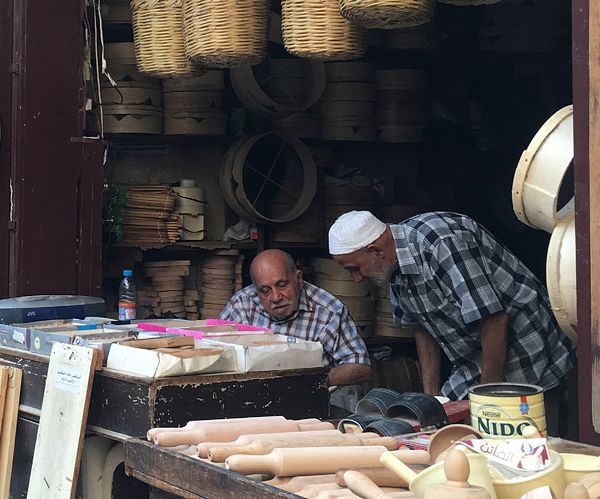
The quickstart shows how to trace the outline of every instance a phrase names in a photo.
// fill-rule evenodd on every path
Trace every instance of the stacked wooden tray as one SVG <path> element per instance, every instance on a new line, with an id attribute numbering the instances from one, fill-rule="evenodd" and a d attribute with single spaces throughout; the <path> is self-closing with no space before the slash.
<path id="1" fill-rule="evenodd" d="M 199 268 L 198 283 L 198 288 L 201 293 L 201 303 L 200 314 L 202 319 L 217 317 L 234 293 L 242 288 L 242 267 L 244 256 L 239 254 L 238 250 L 217 250 L 207 257 L 206 257 Z"/>
<path id="2" fill-rule="evenodd" d="M 159 243 L 174 243 L 180 238 L 180 226 L 178 216 L 174 213 L 177 196 L 171 187 L 160 185 L 141 185 L 128 187 L 126 194 L 126 204 L 123 211 L 122 242 L 134 245 L 143 245 Z"/>
<path id="3" fill-rule="evenodd" d="M 125 133 L 158 134 L 162 133 L 162 100 L 159 80 L 141 73 L 137 70 L 133 43 L 111 43 L 106 45 L 106 56 L 112 81 L 107 78 L 102 81 L 100 90 L 102 106 L 104 132 L 108 134 Z"/>
<path id="4" fill-rule="evenodd" d="M 330 140 L 349 140 L 370 141 L 376 138 L 376 129 L 374 120 L 376 96 L 375 75 L 373 67 L 370 63 L 354 62 L 333 62 L 325 64 L 327 80 L 326 86 L 318 105 L 322 123 L 322 138 Z"/>
<path id="5" fill-rule="evenodd" d="M 177 134 L 190 135 L 218 136 L 227 134 L 228 117 L 223 106 L 223 95 L 225 87 L 223 70 L 209 70 L 202 75 L 197 76 L 163 79 L 164 121 L 164 134 L 169 135 Z"/>
<path id="6" fill-rule="evenodd" d="M 184 278 L 190 274 L 190 266 L 191 262 L 188 260 L 170 260 L 172 261 L 144 262 L 144 276 L 151 279 L 152 284 L 151 288 L 156 294 L 156 304 L 153 308 L 154 314 L 159 316 L 164 315 L 169 313 L 181 318 L 186 318 L 186 307 L 184 299 L 186 295 L 184 292 Z"/>

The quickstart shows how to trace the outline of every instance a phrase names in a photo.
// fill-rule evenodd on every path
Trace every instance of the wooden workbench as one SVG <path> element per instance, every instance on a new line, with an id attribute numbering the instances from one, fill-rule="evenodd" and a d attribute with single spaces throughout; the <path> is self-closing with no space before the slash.
<path id="1" fill-rule="evenodd" d="M 327 380 L 327 370 L 322 368 L 295 370 L 182 376 L 161 378 L 136 377 L 105 369 L 95 371 L 88 418 L 88 431 L 118 441 L 123 441 L 135 436 L 143 436 L 150 427 L 181 426 L 192 420 L 234 417 L 281 415 L 291 419 L 316 418 L 327 419 L 329 415 Z M 16 366 L 23 370 L 13 477 L 11 485 L 11 497 L 25 497 L 37 433 L 37 422 L 41 409 L 49 357 L 0 346 L 0 365 Z"/>

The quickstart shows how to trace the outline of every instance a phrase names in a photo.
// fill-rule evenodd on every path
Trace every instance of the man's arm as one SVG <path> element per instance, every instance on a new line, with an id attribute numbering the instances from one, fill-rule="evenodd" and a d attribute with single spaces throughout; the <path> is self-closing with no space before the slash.
<path id="1" fill-rule="evenodd" d="M 441 359 L 440 348 L 436 340 L 425 330 L 421 328 L 415 328 L 415 340 L 420 366 L 424 393 L 432 395 L 439 395 L 440 389 L 440 369 Z"/>
<path id="2" fill-rule="evenodd" d="M 481 319 L 479 324 L 481 339 L 482 352 L 481 383 L 503 382 L 504 378 L 504 374 L 507 352 L 507 335 L 508 315 L 504 312 L 500 312 Z"/>
<path id="3" fill-rule="evenodd" d="M 330 386 L 339 385 L 349 385 L 358 384 L 369 380 L 372 375 L 372 370 L 371 366 L 364 364 L 341 364 L 331 369 L 328 376 Z"/>

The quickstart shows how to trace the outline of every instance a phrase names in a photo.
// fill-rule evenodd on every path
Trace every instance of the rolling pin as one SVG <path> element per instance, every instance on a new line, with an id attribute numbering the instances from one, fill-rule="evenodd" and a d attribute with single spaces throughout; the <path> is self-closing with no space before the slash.
<path id="1" fill-rule="evenodd" d="M 330 447 L 353 446 L 363 446 L 367 445 L 372 446 L 380 445 L 385 447 L 389 450 L 395 450 L 397 447 L 397 441 L 392 437 L 382 437 L 370 439 L 363 439 L 351 434 L 342 434 L 334 436 L 312 436 L 305 438 L 300 431 L 297 437 L 292 435 L 286 437 L 266 439 L 258 439 L 246 445 L 225 447 L 217 447 L 209 449 L 208 454 L 208 458 L 213 462 L 224 462 L 228 457 L 236 454 L 255 455 L 262 455 L 267 454 L 277 448 L 308 447 Z"/>
<path id="2" fill-rule="evenodd" d="M 423 450 L 419 450 L 399 449 L 401 450 L 391 451 L 391 454 L 405 464 L 414 465 L 418 464 L 421 465 L 427 465 L 431 464 L 431 456 L 427 451 Z"/>
<path id="3" fill-rule="evenodd" d="M 209 424 L 224 423 L 234 423 L 242 421 L 253 421 L 257 420 L 262 421 L 283 421 L 287 419 L 282 416 L 266 416 L 262 417 L 234 418 L 221 419 L 201 420 L 189 421 L 184 427 L 160 427 L 152 428 L 147 431 L 147 441 L 153 441 L 154 436 L 163 432 L 175 432 L 192 430 L 199 427 Z"/>
<path id="4" fill-rule="evenodd" d="M 284 438 L 289 438 L 291 435 L 298 439 L 307 438 L 317 435 L 322 437 L 334 435 L 345 435 L 337 430 L 317 430 L 315 431 L 291 432 L 268 433 L 258 434 L 250 434 L 242 435 L 232 442 L 207 442 L 199 444 L 196 447 L 198 456 L 208 458 L 208 452 L 211 448 L 247 445 L 257 440 L 266 440 Z M 379 438 L 378 434 L 370 432 L 354 435 L 359 438 L 364 439 Z"/>
<path id="5" fill-rule="evenodd" d="M 360 472 L 370 479 L 375 484 L 380 487 L 399 487 L 408 488 L 408 483 L 392 471 L 384 467 L 377 468 L 366 468 L 360 469 Z M 336 483 L 342 487 L 347 487 L 347 486 L 344 480 L 344 473 L 350 470 L 343 469 L 336 472 Z"/>
<path id="6" fill-rule="evenodd" d="M 295 493 L 301 490 L 308 485 L 313 484 L 331 483 L 335 481 L 335 475 L 331 474 L 326 474 L 322 475 L 295 476 L 290 478 L 285 478 L 277 477 L 265 483 L 272 485 L 288 492 Z M 280 483 L 283 481 L 287 483 Z"/>
<path id="7" fill-rule="evenodd" d="M 307 485 L 299 491 L 296 492 L 297 495 L 307 498 L 313 498 L 317 496 L 322 492 L 325 491 L 340 490 L 341 488 L 334 482 L 328 482 L 330 483 L 311 484 Z"/>
<path id="8" fill-rule="evenodd" d="M 183 444 L 197 444 L 208 441 L 217 441 L 226 442 L 237 439 L 241 435 L 247 433 L 266 433 L 275 431 L 286 432 L 292 432 L 318 430 L 333 429 L 332 423 L 299 423 L 295 421 L 287 420 L 251 420 L 232 423 L 216 423 L 205 425 L 186 431 L 176 431 L 164 432 L 156 434 L 153 439 L 155 444 L 165 447 L 171 447 Z"/>
<path id="9" fill-rule="evenodd" d="M 592 472 L 594 473 L 589 473 L 581 477 L 577 482 L 584 486 L 592 499 L 600 498 L 600 472 Z"/>
<path id="10" fill-rule="evenodd" d="M 344 472 L 343 479 L 347 487 L 355 494 L 364 499 L 387 499 L 389 496 L 384 492 L 372 481 L 366 476 L 360 472 L 355 470 L 351 470 Z"/>
<path id="11" fill-rule="evenodd" d="M 568 485 L 565 490 L 564 499 L 590 499 L 590 495 L 585 487 L 579 483 L 575 482 Z"/>
<path id="12" fill-rule="evenodd" d="M 226 459 L 225 464 L 227 469 L 244 474 L 263 473 L 270 473 L 276 476 L 312 475 L 319 474 L 333 473 L 342 468 L 376 467 L 380 464 L 379 457 L 388 450 L 383 446 L 352 446 L 350 447 L 320 447 L 298 448 L 279 448 L 266 455 L 234 455 Z"/>

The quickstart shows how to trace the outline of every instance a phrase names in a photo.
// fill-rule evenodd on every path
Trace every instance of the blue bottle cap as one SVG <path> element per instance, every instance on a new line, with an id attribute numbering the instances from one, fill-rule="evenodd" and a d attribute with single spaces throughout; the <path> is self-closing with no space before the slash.
<path id="1" fill-rule="evenodd" d="M 130 269 L 127 269 L 123 270 L 123 276 L 128 277 L 132 277 L 133 273 L 134 272 Z"/>

